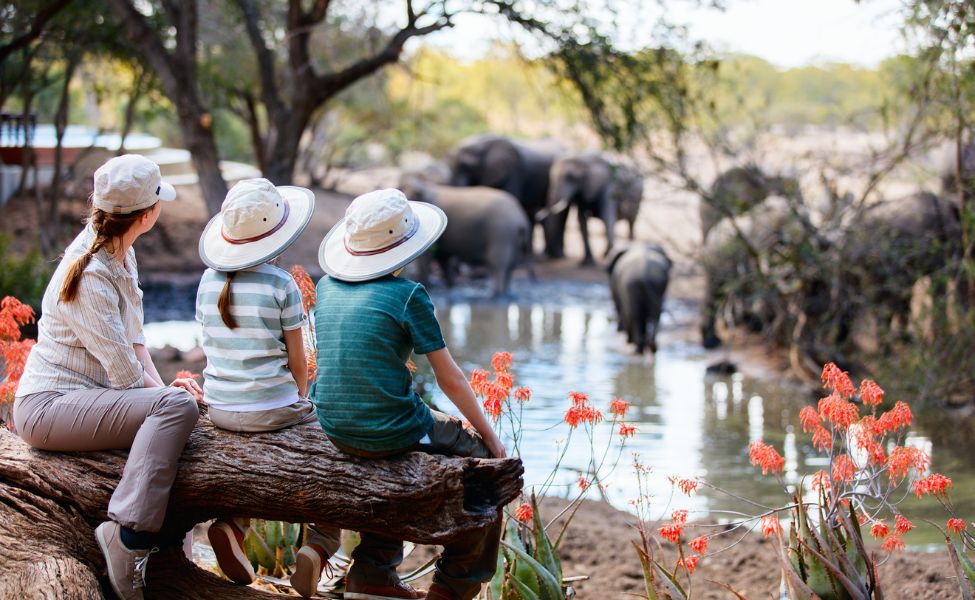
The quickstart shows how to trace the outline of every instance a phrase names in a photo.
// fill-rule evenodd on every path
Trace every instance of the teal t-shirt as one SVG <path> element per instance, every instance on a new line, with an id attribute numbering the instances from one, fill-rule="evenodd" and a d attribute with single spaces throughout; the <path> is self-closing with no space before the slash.
<path id="1" fill-rule="evenodd" d="M 389 275 L 375 280 L 349 284 L 326 276 L 318 282 L 315 318 L 318 370 L 312 396 L 322 428 L 328 436 L 349 446 L 368 451 L 387 451 L 410 447 L 426 435 L 433 423 L 431 412 L 413 388 L 412 376 L 406 364 L 412 353 L 425 354 L 446 347 L 429 295 L 421 284 Z"/>

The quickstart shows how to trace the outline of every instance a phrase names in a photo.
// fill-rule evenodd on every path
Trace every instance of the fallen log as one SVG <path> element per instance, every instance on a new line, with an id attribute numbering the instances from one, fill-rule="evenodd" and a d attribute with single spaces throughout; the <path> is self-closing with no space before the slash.
<path id="1" fill-rule="evenodd" d="M 498 509 L 517 497 L 523 485 L 521 460 L 512 458 L 496 460 L 446 457 L 415 452 L 384 460 L 362 459 L 339 452 L 316 427 L 300 427 L 267 434 L 238 434 L 216 429 L 202 417 L 182 456 L 162 532 L 178 540 L 196 524 L 212 519 L 237 516 L 297 522 L 322 522 L 346 529 L 381 533 L 424 544 L 443 544 L 466 532 L 492 524 L 498 517 Z M 86 599 L 113 596 L 105 578 L 105 565 L 92 532 L 105 518 L 109 498 L 120 478 L 128 452 L 53 453 L 33 449 L 12 433 L 1 430 L 0 443 L 0 598 Z M 232 584 L 194 566 L 177 547 L 164 549 L 149 562 L 147 598 L 228 599 L 270 598 L 276 595 Z"/>

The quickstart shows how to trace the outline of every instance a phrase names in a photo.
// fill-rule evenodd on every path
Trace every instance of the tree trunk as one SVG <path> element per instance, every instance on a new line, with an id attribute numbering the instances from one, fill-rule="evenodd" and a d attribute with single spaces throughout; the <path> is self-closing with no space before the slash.
<path id="1" fill-rule="evenodd" d="M 301 427 L 265 434 L 236 434 L 215 429 L 203 418 L 184 450 L 162 532 L 178 539 L 195 524 L 214 518 L 238 516 L 300 522 L 321 522 L 352 530 L 377 532 L 425 544 L 442 544 L 464 533 L 494 523 L 498 510 L 521 492 L 523 468 L 519 459 L 490 460 L 446 457 L 414 452 L 390 459 L 372 460 L 350 456 L 337 451 L 317 428 Z M 127 452 L 54 453 L 33 450 L 11 432 L 0 431 L 0 548 L 0 598 L 96 598 L 106 589 L 105 566 L 93 534 L 93 527 L 105 520 L 108 501 L 124 467 Z M 227 582 L 188 563 L 179 548 L 169 548 L 152 557 L 148 573 L 149 598 L 271 598 L 277 596 Z"/>
<path id="2" fill-rule="evenodd" d="M 298 159 L 300 140 L 310 120 L 313 108 L 307 108 L 304 103 L 295 102 L 295 106 L 285 109 L 282 115 L 269 115 L 276 124 L 273 131 L 265 139 L 267 148 L 264 154 L 265 159 L 264 176 L 276 185 L 292 185 L 295 167 Z"/>
<path id="3" fill-rule="evenodd" d="M 198 176 L 198 181 L 209 213 L 213 215 L 219 212 L 228 190 L 227 185 L 220 172 L 219 157 L 212 131 L 212 118 L 210 114 L 185 101 L 177 103 L 184 143 L 191 154 L 193 164 Z"/>

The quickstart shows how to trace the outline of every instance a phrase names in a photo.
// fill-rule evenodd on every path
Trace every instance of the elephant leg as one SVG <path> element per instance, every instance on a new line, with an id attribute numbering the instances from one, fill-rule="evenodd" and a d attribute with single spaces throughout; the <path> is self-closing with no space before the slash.
<path id="1" fill-rule="evenodd" d="M 621 332 L 625 330 L 622 312 L 619 289 L 618 290 L 619 282 L 611 280 L 610 285 L 612 299 L 617 315 L 617 331 Z"/>
<path id="2" fill-rule="evenodd" d="M 635 221 L 634 219 L 630 219 L 628 220 L 629 226 L 629 240 L 634 242 L 635 238 Z"/>
<path id="3" fill-rule="evenodd" d="M 702 340 L 702 346 L 707 349 L 711 349 L 719 347 L 722 342 L 716 332 L 716 320 L 720 302 L 716 290 L 719 286 L 715 282 L 708 279 L 705 285 L 705 294 L 702 304 L 702 322 L 701 326 Z"/>
<path id="4" fill-rule="evenodd" d="M 580 231 L 584 247 L 584 258 L 581 264 L 584 266 L 590 266 L 595 263 L 593 255 L 591 250 L 588 231 L 588 213 L 579 206 L 577 208 L 577 213 Z"/>
<path id="5" fill-rule="evenodd" d="M 606 229 L 606 234 L 607 244 L 604 256 L 608 256 L 614 245 L 615 241 L 615 224 L 617 220 L 617 202 L 605 194 L 601 200 L 600 213 L 600 218 L 604 222 Z"/>
<path id="6" fill-rule="evenodd" d="M 551 213 L 541 222 L 545 236 L 545 240 L 546 246 L 545 251 L 547 256 L 551 258 L 564 258 L 564 239 L 566 226 L 568 218 L 568 209 L 563 211 Z"/>

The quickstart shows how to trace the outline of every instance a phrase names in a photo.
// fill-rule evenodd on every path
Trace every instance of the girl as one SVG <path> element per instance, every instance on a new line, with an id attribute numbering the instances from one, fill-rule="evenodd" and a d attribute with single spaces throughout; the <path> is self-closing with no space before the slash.
<path id="1" fill-rule="evenodd" d="M 307 225 L 314 211 L 314 195 L 310 190 L 291 186 L 276 187 L 265 179 L 242 180 L 229 191 L 220 213 L 209 222 L 200 240 L 200 256 L 210 268 L 203 274 L 197 294 L 197 319 L 203 325 L 203 348 L 207 357 L 203 391 L 213 425 L 236 432 L 268 432 L 299 425 L 318 426 L 314 405 L 308 399 L 308 374 L 301 328 L 307 322 L 299 289 L 289 273 L 269 263 L 292 245 Z M 255 578 L 242 544 L 250 523 L 248 519 L 216 520 L 207 532 L 221 569 L 232 581 L 249 585 Z M 298 551 L 292 585 L 304 598 L 314 594 L 327 558 L 339 548 L 338 529 L 310 526 L 307 543 Z"/>
<path id="2" fill-rule="evenodd" d="M 203 393 L 192 379 L 178 379 L 165 387 L 144 345 L 142 298 L 132 242 L 153 228 L 161 210 L 161 202 L 175 199 L 175 188 L 161 180 L 158 165 L 139 155 L 124 155 L 110 160 L 95 171 L 92 207 L 87 226 L 69 245 L 43 296 L 37 343 L 30 352 L 16 395 L 13 413 L 16 431 L 32 447 L 52 451 L 85 451 L 130 448 L 121 480 L 108 505 L 108 520 L 97 527 L 95 536 L 107 563 L 110 582 L 117 595 L 125 600 L 142 600 L 147 560 L 161 540 L 155 534 L 162 526 L 179 456 L 199 416 L 197 404 Z"/>

